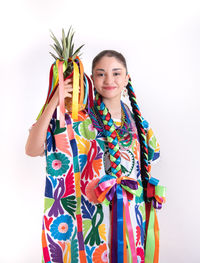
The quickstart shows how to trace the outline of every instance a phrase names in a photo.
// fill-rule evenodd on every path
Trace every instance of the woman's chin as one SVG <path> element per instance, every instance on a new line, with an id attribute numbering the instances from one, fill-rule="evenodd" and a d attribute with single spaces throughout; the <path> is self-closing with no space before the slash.
<path id="1" fill-rule="evenodd" d="M 102 98 L 109 100 L 114 100 L 119 99 L 120 101 L 121 97 L 121 94 L 117 94 L 111 93 L 108 94 L 107 92 L 106 94 L 104 93 L 100 96 L 102 96 Z"/>

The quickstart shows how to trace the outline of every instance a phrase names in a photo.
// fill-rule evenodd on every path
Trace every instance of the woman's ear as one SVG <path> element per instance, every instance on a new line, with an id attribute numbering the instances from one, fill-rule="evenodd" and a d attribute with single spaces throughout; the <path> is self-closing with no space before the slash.
<path id="1" fill-rule="evenodd" d="M 129 78 L 130 78 L 129 74 L 126 74 L 125 81 L 125 86 L 129 85 L 128 84 Z"/>

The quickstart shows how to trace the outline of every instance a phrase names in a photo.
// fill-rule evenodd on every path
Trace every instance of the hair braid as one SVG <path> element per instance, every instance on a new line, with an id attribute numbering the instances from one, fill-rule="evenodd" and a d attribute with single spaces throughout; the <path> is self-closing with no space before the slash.
<path id="1" fill-rule="evenodd" d="M 135 115 L 135 119 L 136 125 L 138 132 L 140 143 L 140 149 L 141 171 L 141 176 L 142 182 L 144 189 L 144 198 L 146 202 L 147 200 L 146 195 L 146 191 L 145 191 L 149 177 L 148 168 L 148 148 L 146 138 L 146 136 L 143 124 L 142 116 L 137 103 L 136 96 L 131 83 L 131 82 L 130 78 L 127 87 L 129 97 L 133 112 Z"/>
<path id="2" fill-rule="evenodd" d="M 111 172 L 113 176 L 115 176 L 119 177 L 122 175 L 121 164 L 121 158 L 119 149 L 119 145 L 117 135 L 115 128 L 114 123 L 111 117 L 111 115 L 103 102 L 101 97 L 96 91 L 95 99 L 97 103 L 97 108 L 99 112 L 103 122 L 106 135 L 108 143 L 109 150 L 110 156 L 111 168 Z"/>

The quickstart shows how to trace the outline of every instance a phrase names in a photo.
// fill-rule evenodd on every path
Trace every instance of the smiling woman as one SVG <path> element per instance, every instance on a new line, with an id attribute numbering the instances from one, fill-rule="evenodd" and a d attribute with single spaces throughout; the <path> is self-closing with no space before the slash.
<path id="1" fill-rule="evenodd" d="M 46 143 L 45 151 L 47 163 L 47 170 L 45 196 L 45 208 L 42 237 L 43 245 L 43 262 L 67 262 L 73 260 L 73 262 L 110 262 L 114 263 L 139 262 L 157 263 L 159 251 L 158 224 L 155 209 L 160 209 L 165 199 L 164 194 L 164 188 L 158 185 L 158 180 L 150 176 L 151 164 L 159 158 L 159 145 L 147 121 L 142 118 L 130 80 L 127 70 L 125 58 L 118 52 L 111 50 L 104 50 L 93 59 L 91 76 L 94 86 L 95 98 L 93 104 L 88 103 L 84 110 L 79 111 L 77 120 L 73 119 L 71 112 L 65 111 L 65 125 L 62 129 L 60 123 L 55 114 L 55 110 L 58 104 L 59 92 L 55 92 L 39 119 L 30 132 L 27 144 L 27 154 L 34 156 L 41 154 L 42 144 Z M 132 109 L 130 109 L 121 100 L 122 89 L 127 89 Z M 65 97 L 71 98 L 72 80 L 65 80 Z"/>
<path id="2" fill-rule="evenodd" d="M 115 57 L 103 56 L 96 64 L 93 69 L 93 73 L 92 77 L 96 91 L 103 97 L 103 100 L 106 106 L 110 105 L 109 106 L 109 110 L 112 116 L 117 114 L 113 112 L 114 108 L 118 109 L 119 112 L 118 116 L 115 117 L 121 119 L 121 111 L 119 111 L 120 107 L 121 108 L 120 104 L 121 94 L 123 89 L 127 86 L 128 82 L 128 76 L 126 73 L 126 69 L 122 63 L 117 59 Z M 117 106 L 118 103 L 118 108 Z"/>

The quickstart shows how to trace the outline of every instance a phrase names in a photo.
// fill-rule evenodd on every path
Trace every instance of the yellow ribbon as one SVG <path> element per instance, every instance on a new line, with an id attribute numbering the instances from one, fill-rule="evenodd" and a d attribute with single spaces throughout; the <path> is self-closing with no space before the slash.
<path id="1" fill-rule="evenodd" d="M 72 107 L 72 119 L 77 120 L 78 118 L 78 111 L 79 89 L 79 69 L 77 64 L 73 61 L 73 66 L 74 70 L 73 77 L 73 90 Z"/>

